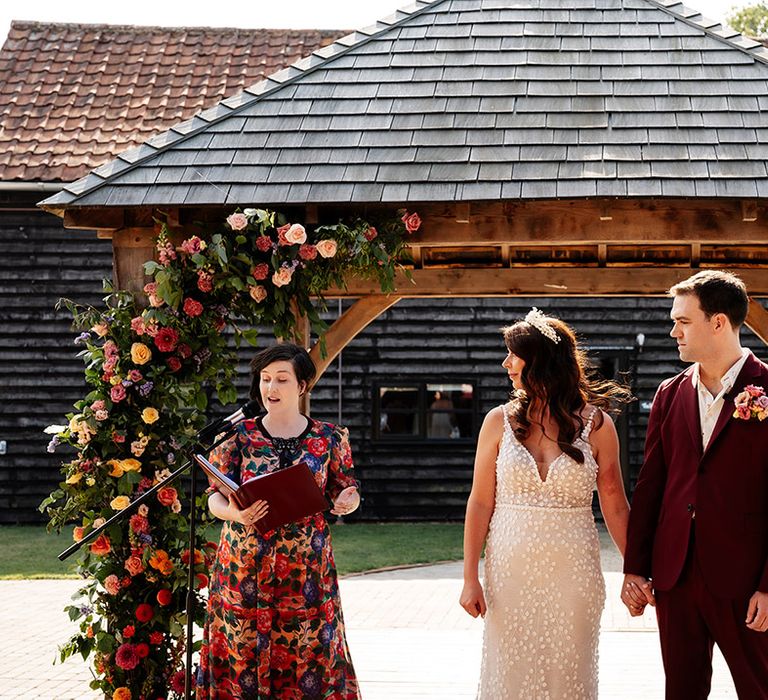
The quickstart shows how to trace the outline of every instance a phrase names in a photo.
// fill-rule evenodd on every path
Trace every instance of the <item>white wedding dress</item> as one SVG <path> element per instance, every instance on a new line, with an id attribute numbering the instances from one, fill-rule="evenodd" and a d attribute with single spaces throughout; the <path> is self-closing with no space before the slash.
<path id="1" fill-rule="evenodd" d="M 543 481 L 533 457 L 514 435 L 505 405 L 505 428 L 496 463 L 496 502 L 487 537 L 484 588 L 488 608 L 485 619 L 482 665 L 478 697 L 484 700 L 594 700 L 597 696 L 597 654 L 600 618 L 605 599 L 605 588 L 600 563 L 598 536 L 591 507 L 598 469 L 588 441 L 595 411 L 591 415 L 575 445 L 586 455 L 583 465 L 563 453 L 552 462 Z"/>

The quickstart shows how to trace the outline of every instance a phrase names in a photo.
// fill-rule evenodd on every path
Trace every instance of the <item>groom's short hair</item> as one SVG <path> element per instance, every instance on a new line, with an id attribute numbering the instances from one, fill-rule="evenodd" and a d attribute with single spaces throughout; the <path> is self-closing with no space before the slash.
<path id="1" fill-rule="evenodd" d="M 697 273 L 689 278 L 678 283 L 671 287 L 668 292 L 669 296 L 688 295 L 695 295 L 698 299 L 702 310 L 708 318 L 717 313 L 722 313 L 726 315 L 734 329 L 738 329 L 745 321 L 748 311 L 749 300 L 745 283 L 733 273 L 717 270 L 705 270 Z"/>

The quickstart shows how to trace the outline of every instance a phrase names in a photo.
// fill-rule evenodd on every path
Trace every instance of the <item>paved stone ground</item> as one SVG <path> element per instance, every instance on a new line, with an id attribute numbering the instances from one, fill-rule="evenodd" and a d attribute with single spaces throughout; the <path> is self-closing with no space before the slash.
<path id="1" fill-rule="evenodd" d="M 474 698 L 479 666 L 482 631 L 482 623 L 467 616 L 456 603 L 461 589 L 461 563 L 455 563 L 347 577 L 340 582 L 349 642 L 365 700 L 459 700 Z M 90 673 L 81 659 L 70 658 L 65 664 L 52 665 L 58 644 L 67 639 L 74 627 L 61 611 L 79 584 L 74 580 L 0 581 L 0 614 L 3 652 L 0 656 L 0 696 L 3 700 L 43 698 L 47 700 L 88 700 L 100 697 L 88 689 Z M 600 645 L 600 700 L 651 700 L 663 698 L 663 676 L 653 613 L 649 611 L 641 618 L 630 618 L 617 598 L 621 579 L 618 559 L 607 544 L 603 548 L 603 565 L 609 597 L 603 617 Z M 722 658 L 716 653 L 712 700 L 737 698 Z"/>

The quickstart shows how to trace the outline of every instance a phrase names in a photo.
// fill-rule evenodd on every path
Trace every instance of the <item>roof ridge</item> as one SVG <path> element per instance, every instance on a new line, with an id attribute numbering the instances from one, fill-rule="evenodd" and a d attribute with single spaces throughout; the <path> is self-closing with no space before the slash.
<path id="1" fill-rule="evenodd" d="M 417 0 L 368 26 L 354 31 L 287 67 L 268 76 L 263 80 L 235 95 L 220 101 L 215 105 L 149 139 L 137 147 L 125 151 L 80 179 L 62 188 L 77 198 L 90 193 L 109 183 L 112 177 L 132 170 L 178 143 L 189 139 L 213 125 L 245 109 L 265 96 L 283 88 L 302 76 L 315 71 L 347 53 L 352 49 L 370 41 L 375 37 L 398 26 L 412 17 L 447 0 Z M 115 169 L 115 164 L 119 161 L 126 163 L 126 167 Z M 169 138 L 173 132 L 178 138 Z M 148 147 L 153 150 L 142 153 Z M 100 175 L 99 170 L 108 174 Z"/>
<path id="2" fill-rule="evenodd" d="M 183 33 L 191 31 L 199 31 L 209 33 L 229 33 L 234 32 L 251 33 L 256 32 L 283 33 L 288 32 L 329 34 L 338 36 L 340 32 L 347 32 L 351 30 L 344 28 L 339 29 L 295 28 L 278 28 L 212 27 L 203 25 L 187 26 L 173 26 L 126 24 L 91 23 L 65 22 L 43 22 L 31 20 L 12 20 L 10 29 L 16 29 L 32 27 L 38 29 L 50 29 L 54 28 L 69 29 L 85 28 L 89 29 L 143 32 L 153 32 L 169 34 Z"/>
<path id="3" fill-rule="evenodd" d="M 651 5 L 667 13 L 689 25 L 702 30 L 706 34 L 722 42 L 747 54 L 756 60 L 768 64 L 768 49 L 762 43 L 734 30 L 728 25 L 706 17 L 699 11 L 684 4 L 683 0 L 645 0 Z"/>

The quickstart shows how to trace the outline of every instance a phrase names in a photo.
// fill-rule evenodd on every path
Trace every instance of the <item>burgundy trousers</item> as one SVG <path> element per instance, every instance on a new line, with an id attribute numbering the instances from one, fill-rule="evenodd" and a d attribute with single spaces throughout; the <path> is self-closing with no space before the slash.
<path id="1" fill-rule="evenodd" d="M 749 598 L 739 599 L 721 598 L 713 595 L 707 588 L 698 565 L 691 542 L 685 567 L 676 585 L 670 591 L 656 591 L 656 608 L 666 680 L 666 700 L 704 700 L 708 697 L 711 685 L 713 644 L 717 643 L 730 670 L 739 700 L 768 700 L 768 632 L 756 632 L 747 628 L 745 623 Z"/>

